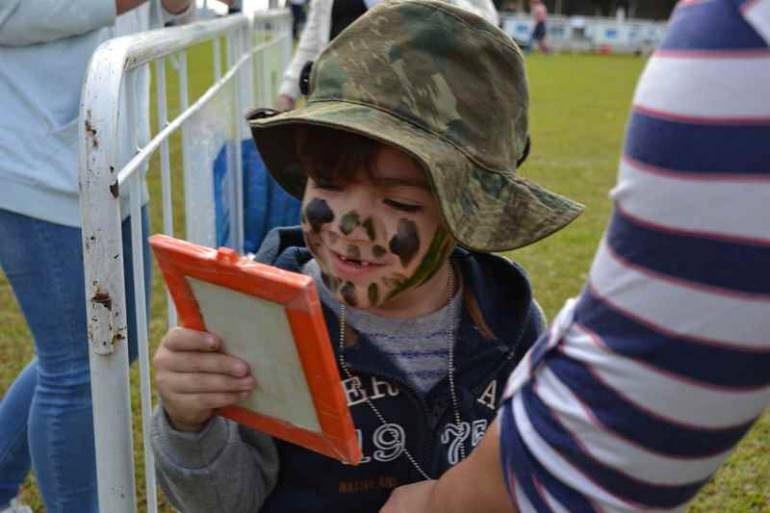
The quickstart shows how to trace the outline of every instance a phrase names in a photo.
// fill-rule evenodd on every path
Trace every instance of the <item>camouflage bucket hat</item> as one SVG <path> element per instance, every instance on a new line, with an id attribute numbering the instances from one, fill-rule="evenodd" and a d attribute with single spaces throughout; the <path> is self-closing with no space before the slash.
<path id="1" fill-rule="evenodd" d="M 456 240 L 465 247 L 481 251 L 503 251 L 525 246 L 561 229 L 579 215 L 582 206 L 517 175 L 516 168 L 528 145 L 528 92 L 522 54 L 506 34 L 478 16 L 444 2 L 428 0 L 396 0 L 383 3 L 365 14 L 334 39 L 314 65 L 310 77 L 310 92 L 305 105 L 300 109 L 268 117 L 263 114 L 248 115 L 252 134 L 269 171 L 288 192 L 301 198 L 306 178 L 297 158 L 294 131 L 298 125 L 325 126 L 358 134 L 398 148 L 416 159 L 425 169 L 448 226 Z"/>

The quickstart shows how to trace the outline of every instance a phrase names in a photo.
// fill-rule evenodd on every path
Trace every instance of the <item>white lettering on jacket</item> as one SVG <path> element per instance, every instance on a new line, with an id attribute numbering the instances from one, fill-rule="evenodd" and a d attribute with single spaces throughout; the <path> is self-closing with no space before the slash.
<path id="1" fill-rule="evenodd" d="M 486 406 L 492 410 L 496 410 L 497 402 L 497 380 L 493 380 L 487 387 L 481 396 L 476 401 Z"/>
<path id="2" fill-rule="evenodd" d="M 406 434 L 403 427 L 394 423 L 388 423 L 380 426 L 374 431 L 371 438 L 371 442 L 374 447 L 370 457 L 365 455 L 370 452 L 366 446 L 362 431 L 356 428 L 356 434 L 364 456 L 362 457 L 361 464 L 369 463 L 373 460 L 380 462 L 390 462 L 400 457 L 405 450 L 406 446 Z"/>
<path id="3" fill-rule="evenodd" d="M 475 448 L 483 437 L 489 422 L 485 419 L 474 420 L 472 424 L 464 421 L 459 424 L 452 423 L 446 424 L 443 432 L 441 436 L 441 441 L 444 445 L 448 445 L 447 454 L 447 460 L 450 465 L 455 465 L 460 461 L 461 455 L 460 446 L 465 447 L 466 440 L 471 437 L 471 448 Z M 466 457 L 470 451 L 466 450 Z"/>
<path id="4" fill-rule="evenodd" d="M 370 376 L 365 383 L 357 375 L 342 381 L 343 388 L 347 399 L 347 403 L 349 407 L 365 402 L 369 398 L 372 402 L 386 397 L 393 397 L 399 395 L 399 389 L 387 381 L 376 378 L 375 376 Z"/>

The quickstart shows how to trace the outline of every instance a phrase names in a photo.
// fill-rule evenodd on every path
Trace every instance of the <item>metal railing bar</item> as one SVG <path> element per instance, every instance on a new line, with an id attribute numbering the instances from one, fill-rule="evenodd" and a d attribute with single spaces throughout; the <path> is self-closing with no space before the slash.
<path id="1" fill-rule="evenodd" d="M 130 184 L 131 197 L 130 202 L 132 252 L 132 260 L 134 287 L 134 311 L 135 309 L 139 362 L 140 388 L 140 395 L 144 457 L 145 481 L 148 513 L 157 513 L 156 479 L 154 457 L 151 446 L 151 427 L 152 409 L 148 325 L 145 297 L 146 293 L 144 276 L 143 235 L 141 206 L 142 198 L 142 181 L 140 173 L 132 177 Z"/>
<path id="2" fill-rule="evenodd" d="M 214 76 L 217 81 L 221 77 L 222 73 L 221 58 L 221 42 L 220 37 L 213 38 L 212 48 L 213 46 L 213 54 Z"/>
<path id="3" fill-rule="evenodd" d="M 162 211 L 163 217 L 163 233 L 174 236 L 173 219 L 173 205 L 171 189 L 172 185 L 171 178 L 169 147 L 169 138 L 164 138 L 161 143 L 160 148 L 161 180 Z M 156 106 L 157 114 L 157 128 L 159 133 L 168 124 L 165 64 L 166 58 L 161 58 L 155 61 L 157 96 Z M 176 309 L 168 291 L 165 291 L 166 298 L 167 318 L 170 327 L 176 325 Z"/>
<path id="4" fill-rule="evenodd" d="M 130 193 L 129 202 L 131 226 L 132 261 L 134 296 L 134 304 L 136 333 L 128 336 L 134 336 L 137 341 L 139 357 L 140 391 L 142 430 L 144 446 L 145 485 L 148 492 L 148 513 L 157 513 L 157 498 L 155 492 L 156 486 L 154 460 L 150 444 L 150 421 L 152 413 L 151 388 L 149 369 L 148 325 L 145 299 L 146 295 L 144 278 L 143 231 L 141 210 L 143 197 L 142 178 L 141 173 L 135 173 L 130 183 Z M 129 147 L 137 147 L 137 126 L 135 109 L 142 106 L 136 104 L 135 97 L 138 69 L 127 74 L 125 88 L 129 137 Z"/>
<path id="5" fill-rule="evenodd" d="M 119 172 L 118 179 L 119 184 L 123 184 L 143 163 L 149 159 L 154 151 L 158 149 L 161 143 L 183 125 L 185 121 L 200 110 L 228 81 L 232 80 L 239 69 L 250 57 L 244 55 L 236 63 L 219 81 L 213 85 L 197 100 L 189 107 L 186 91 L 187 79 L 182 80 L 182 72 L 180 68 L 180 109 L 182 113 L 170 122 L 147 143 Z M 186 74 L 186 57 L 182 62 L 182 67 Z M 186 92 L 182 98 L 182 89 Z"/>

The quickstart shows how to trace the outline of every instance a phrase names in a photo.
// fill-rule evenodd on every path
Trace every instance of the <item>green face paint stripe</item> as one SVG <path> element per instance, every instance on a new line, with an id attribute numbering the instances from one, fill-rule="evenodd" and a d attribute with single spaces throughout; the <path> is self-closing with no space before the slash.
<path id="1" fill-rule="evenodd" d="M 360 219 L 358 213 L 355 211 L 351 211 L 342 216 L 340 220 L 340 230 L 343 234 L 348 235 L 358 226 L 360 225 Z"/>
<path id="2" fill-rule="evenodd" d="M 388 294 L 387 299 L 391 299 L 399 293 L 413 286 L 417 286 L 423 283 L 429 279 L 436 273 L 451 250 L 452 246 L 452 240 L 447 229 L 440 228 L 436 232 L 427 252 L 413 275 L 403 282 Z"/>
<path id="3" fill-rule="evenodd" d="M 375 245 L 372 249 L 374 257 L 379 258 L 383 257 L 387 252 L 387 250 L 383 247 L 379 245 Z"/>
<path id="4" fill-rule="evenodd" d="M 374 241 L 376 238 L 376 233 L 373 222 L 371 217 L 368 217 L 361 225 L 365 230 L 370 241 Z"/>

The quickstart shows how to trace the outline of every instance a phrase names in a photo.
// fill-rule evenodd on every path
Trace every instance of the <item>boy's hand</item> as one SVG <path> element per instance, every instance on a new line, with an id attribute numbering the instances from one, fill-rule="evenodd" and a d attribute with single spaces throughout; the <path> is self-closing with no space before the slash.
<path id="1" fill-rule="evenodd" d="M 221 340 L 212 334 L 181 328 L 173 328 L 166 334 L 154 357 L 155 379 L 157 388 L 165 410 L 173 426 L 180 431 L 196 432 L 201 430 L 205 423 L 213 414 L 215 409 L 230 405 L 247 397 L 255 387 L 256 383 L 247 364 L 240 359 L 221 353 Z"/>

